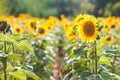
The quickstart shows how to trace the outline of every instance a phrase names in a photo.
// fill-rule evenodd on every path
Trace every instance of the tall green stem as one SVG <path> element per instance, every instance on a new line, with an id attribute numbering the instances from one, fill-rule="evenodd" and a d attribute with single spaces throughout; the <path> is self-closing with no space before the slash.
<path id="1" fill-rule="evenodd" d="M 94 46 L 95 55 L 94 60 L 95 58 L 95 73 L 97 76 L 97 65 L 98 67 L 97 58 L 97 49 L 96 48 L 97 44 L 96 46 L 96 41 L 94 42 L 95 48 Z"/>
<path id="2" fill-rule="evenodd" d="M 7 58 L 6 57 L 2 58 L 4 59 L 3 62 L 3 67 L 4 71 L 3 69 L 4 73 L 4 80 L 7 80 L 7 71 L 6 73 L 7 65 Z M 4 53 L 7 54 L 6 46 L 7 44 L 8 43 L 4 42 Z M 5 32 L 4 33 L 5 35 Z"/>

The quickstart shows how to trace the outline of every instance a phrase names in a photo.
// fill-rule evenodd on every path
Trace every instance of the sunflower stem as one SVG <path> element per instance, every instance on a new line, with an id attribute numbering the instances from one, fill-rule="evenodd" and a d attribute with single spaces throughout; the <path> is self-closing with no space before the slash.
<path id="1" fill-rule="evenodd" d="M 74 80 L 74 62 L 72 65 L 72 80 Z"/>
<path id="2" fill-rule="evenodd" d="M 4 80 L 7 80 L 7 71 L 6 73 L 7 65 L 7 58 L 5 56 L 3 59 L 3 66 L 4 76 Z M 7 54 L 7 50 L 6 47 L 7 43 L 5 41 L 4 44 L 4 53 Z M 5 30 L 4 33 L 5 34 L 6 34 Z"/>
<path id="3" fill-rule="evenodd" d="M 97 65 L 98 67 L 97 58 L 97 49 L 96 48 L 97 44 L 96 46 L 96 41 L 94 42 L 95 48 L 94 46 L 95 54 L 94 58 L 95 60 L 95 73 L 97 76 Z"/>

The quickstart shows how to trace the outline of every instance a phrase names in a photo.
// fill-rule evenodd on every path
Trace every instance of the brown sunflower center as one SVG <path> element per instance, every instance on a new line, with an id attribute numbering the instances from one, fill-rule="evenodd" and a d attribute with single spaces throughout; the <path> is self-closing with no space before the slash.
<path id="1" fill-rule="evenodd" d="M 111 37 L 107 37 L 106 41 L 107 39 L 107 41 L 111 41 Z"/>
<path id="2" fill-rule="evenodd" d="M 20 29 L 18 28 L 15 30 L 18 32 L 20 32 Z"/>
<path id="3" fill-rule="evenodd" d="M 39 29 L 39 34 L 44 34 L 45 32 L 46 31 L 42 28 Z"/>
<path id="4" fill-rule="evenodd" d="M 50 25 L 49 27 L 48 25 L 48 29 L 51 29 Z"/>
<path id="5" fill-rule="evenodd" d="M 105 24 L 105 28 L 108 28 L 107 24 L 106 26 Z"/>
<path id="6" fill-rule="evenodd" d="M 30 23 L 31 27 L 31 28 L 36 29 L 36 26 L 34 22 L 32 22 Z"/>
<path id="7" fill-rule="evenodd" d="M 93 36 L 95 31 L 95 27 L 93 23 L 89 21 L 85 23 L 83 27 L 84 27 L 83 30 L 86 36 Z"/>

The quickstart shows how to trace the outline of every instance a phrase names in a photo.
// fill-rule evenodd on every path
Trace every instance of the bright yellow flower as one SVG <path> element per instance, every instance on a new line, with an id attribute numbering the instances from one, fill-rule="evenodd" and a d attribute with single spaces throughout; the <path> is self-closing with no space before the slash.
<path id="1" fill-rule="evenodd" d="M 103 43 L 108 44 L 112 44 L 114 41 L 114 37 L 112 36 L 106 36 L 101 38 L 102 42 Z"/>
<path id="2" fill-rule="evenodd" d="M 34 20 L 30 19 L 31 20 L 27 20 L 29 21 L 25 24 L 24 29 L 27 30 L 33 30 L 33 32 L 36 28 L 36 22 Z"/>
<path id="3" fill-rule="evenodd" d="M 114 37 L 112 36 L 106 36 L 106 41 L 108 41 L 111 45 L 113 43 L 114 39 Z"/>
<path id="4" fill-rule="evenodd" d="M 75 24 L 78 25 L 79 25 L 80 21 L 84 20 L 88 15 L 84 14 L 82 14 L 78 15 L 75 19 Z"/>
<path id="5" fill-rule="evenodd" d="M 45 26 L 46 25 L 40 24 L 39 24 L 37 28 L 37 33 L 39 37 L 41 37 L 46 36 L 47 32 L 47 30 Z"/>
<path id="6" fill-rule="evenodd" d="M 66 35 L 68 39 L 68 40 L 77 39 L 78 38 L 77 33 L 73 30 L 74 26 L 72 23 L 68 23 L 70 24 L 64 24 L 64 28 Z"/>
<path id="7" fill-rule="evenodd" d="M 13 33 L 16 34 L 22 34 L 23 32 L 22 28 L 19 26 L 15 26 L 13 29 Z"/>
<path id="8" fill-rule="evenodd" d="M 118 40 L 118 44 L 120 44 L 120 37 Z"/>
<path id="9" fill-rule="evenodd" d="M 98 34 L 98 30 L 96 26 L 96 22 L 94 18 L 86 17 L 86 19 L 82 20 L 79 24 L 78 30 L 77 30 L 80 38 L 81 38 L 82 41 L 89 42 L 94 42 L 95 41 Z"/>

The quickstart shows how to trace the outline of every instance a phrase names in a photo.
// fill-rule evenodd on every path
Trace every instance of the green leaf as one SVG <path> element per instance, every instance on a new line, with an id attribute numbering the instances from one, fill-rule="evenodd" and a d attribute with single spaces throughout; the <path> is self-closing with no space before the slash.
<path id="1" fill-rule="evenodd" d="M 11 63 L 7 63 L 7 71 L 11 71 L 15 69 L 14 68 Z"/>
<path id="2" fill-rule="evenodd" d="M 19 42 L 17 47 L 19 48 L 17 49 L 24 50 L 22 51 L 26 50 L 32 53 L 33 54 L 34 54 L 34 50 L 32 46 L 25 40 L 23 40 Z"/>
<path id="3" fill-rule="evenodd" d="M 25 64 L 21 67 L 24 69 L 29 71 L 33 71 L 33 67 L 32 66 L 28 64 Z"/>
<path id="4" fill-rule="evenodd" d="M 106 53 L 116 54 L 118 51 L 118 50 L 111 47 L 105 47 Z"/>
<path id="5" fill-rule="evenodd" d="M 15 78 L 17 80 L 27 80 L 26 75 L 26 74 L 23 69 L 19 69 L 15 70 L 15 71 L 10 73 L 11 77 Z"/>
<path id="6" fill-rule="evenodd" d="M 9 36 L 17 41 L 23 40 L 26 39 L 28 39 L 20 35 L 9 35 Z"/>
<path id="7" fill-rule="evenodd" d="M 20 54 L 9 54 L 7 58 L 9 60 L 13 59 L 17 59 L 20 60 L 22 58 L 18 55 Z"/>
<path id="8" fill-rule="evenodd" d="M 101 56 L 98 62 L 98 64 L 104 64 L 108 66 L 112 66 L 109 60 L 109 57 L 103 56 Z"/>
<path id="9" fill-rule="evenodd" d="M 32 78 L 34 80 L 41 80 L 37 75 L 32 72 L 25 70 L 24 71 L 28 77 Z"/>
<path id="10" fill-rule="evenodd" d="M 89 80 L 105 80 L 99 75 L 91 75 L 86 79 Z"/>
<path id="11" fill-rule="evenodd" d="M 8 42 L 17 43 L 16 40 L 15 40 L 7 35 L 5 35 L 1 33 L 0 34 L 0 42 Z"/>

